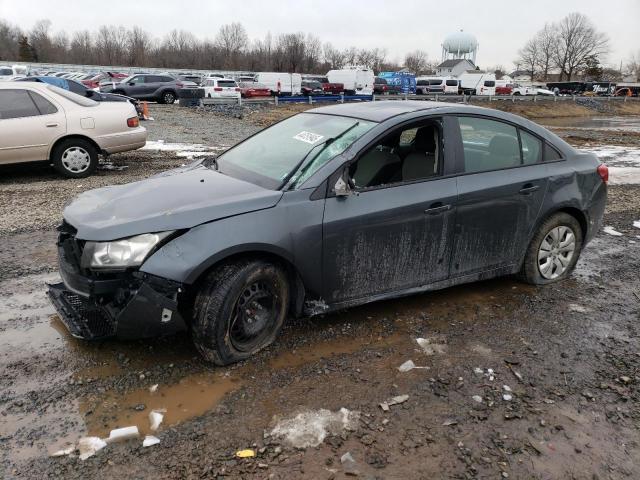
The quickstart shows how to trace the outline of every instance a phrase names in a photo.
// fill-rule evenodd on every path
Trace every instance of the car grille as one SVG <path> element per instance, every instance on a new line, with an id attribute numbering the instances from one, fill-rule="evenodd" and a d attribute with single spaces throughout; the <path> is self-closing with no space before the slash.
<path id="1" fill-rule="evenodd" d="M 69 323 L 71 323 L 70 328 L 75 334 L 87 339 L 97 339 L 114 335 L 116 330 L 116 323 L 108 316 L 104 310 L 97 306 L 90 300 L 69 291 L 63 291 L 64 300 L 75 314 L 64 319 Z"/>

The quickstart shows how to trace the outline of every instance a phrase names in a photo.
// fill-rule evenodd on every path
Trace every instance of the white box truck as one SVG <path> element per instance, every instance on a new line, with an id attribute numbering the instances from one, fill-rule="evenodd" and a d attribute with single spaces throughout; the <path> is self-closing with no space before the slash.
<path id="1" fill-rule="evenodd" d="M 301 74 L 295 73 L 294 74 L 278 72 L 260 72 L 255 75 L 255 81 L 264 85 L 270 90 L 272 95 L 281 95 L 285 96 L 292 95 L 300 95 L 301 93 L 302 79 Z"/>
<path id="2" fill-rule="evenodd" d="M 366 67 L 350 66 L 342 69 L 331 70 L 327 73 L 327 77 L 330 83 L 342 83 L 344 86 L 345 95 L 372 95 L 373 92 L 375 76 L 373 70 Z"/>
<path id="3" fill-rule="evenodd" d="M 461 74 L 458 78 L 460 81 L 460 87 L 465 94 L 470 95 L 496 95 L 496 79 L 495 74 L 491 73 L 473 72 L 466 72 Z"/>

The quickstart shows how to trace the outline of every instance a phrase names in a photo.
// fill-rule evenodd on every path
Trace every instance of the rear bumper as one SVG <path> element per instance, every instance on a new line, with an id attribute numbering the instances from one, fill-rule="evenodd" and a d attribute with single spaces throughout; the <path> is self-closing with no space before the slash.
<path id="1" fill-rule="evenodd" d="M 171 334 L 186 329 L 186 324 L 178 309 L 177 296 L 180 290 L 179 284 L 154 277 L 139 279 L 134 278 L 118 281 L 83 281 L 79 275 L 70 276 L 68 272 L 63 275 L 64 283 L 49 285 L 48 296 L 66 327 L 74 337 L 90 340 L 96 340 L 108 338 L 134 339 L 154 337 Z M 91 286 L 89 295 L 77 289 L 78 286 Z"/>
<path id="2" fill-rule="evenodd" d="M 102 150 L 110 154 L 133 150 L 143 147 L 146 143 L 147 135 L 147 130 L 143 127 L 137 127 L 125 132 L 98 137 L 96 140 Z"/>

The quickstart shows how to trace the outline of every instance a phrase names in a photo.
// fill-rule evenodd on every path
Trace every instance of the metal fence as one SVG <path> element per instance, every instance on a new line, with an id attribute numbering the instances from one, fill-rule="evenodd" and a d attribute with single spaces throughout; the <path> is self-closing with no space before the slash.
<path id="1" fill-rule="evenodd" d="M 351 96 L 341 95 L 306 96 L 278 97 L 272 97 L 248 99 L 225 99 L 207 98 L 203 99 L 203 105 L 216 105 L 271 104 L 276 105 L 292 103 L 307 103 L 312 104 L 328 102 L 340 103 L 358 101 L 378 101 L 385 100 L 398 101 L 413 100 L 473 104 L 488 104 L 492 102 L 510 102 L 514 103 L 529 102 L 551 103 L 564 102 L 573 102 L 584 105 L 595 104 L 605 104 L 609 102 L 615 102 L 640 101 L 640 97 L 602 97 L 569 95 L 565 96 L 534 95 L 528 96 L 451 95 L 440 94 L 428 95 L 401 94 L 399 95 L 355 95 Z"/>

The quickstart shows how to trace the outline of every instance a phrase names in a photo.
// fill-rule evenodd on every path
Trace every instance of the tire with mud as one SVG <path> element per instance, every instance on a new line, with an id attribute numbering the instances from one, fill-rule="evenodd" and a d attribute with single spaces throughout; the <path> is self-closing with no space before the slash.
<path id="1" fill-rule="evenodd" d="M 290 290 L 286 274 L 278 265 L 262 260 L 247 260 L 224 265 L 211 272 L 202 283 L 194 302 L 192 329 L 193 341 L 198 351 L 205 359 L 218 365 L 226 365 L 244 360 L 273 342 L 280 330 L 288 312 Z"/>
<path id="2" fill-rule="evenodd" d="M 566 278 L 573 270 L 579 258 L 583 244 L 583 235 L 581 226 L 575 217 L 563 212 L 559 212 L 551 216 L 542 223 L 535 234 L 528 248 L 520 274 L 521 279 L 529 284 L 543 285 L 557 282 Z"/>

